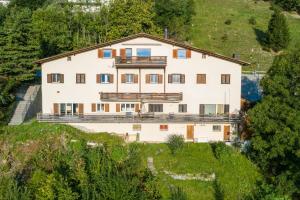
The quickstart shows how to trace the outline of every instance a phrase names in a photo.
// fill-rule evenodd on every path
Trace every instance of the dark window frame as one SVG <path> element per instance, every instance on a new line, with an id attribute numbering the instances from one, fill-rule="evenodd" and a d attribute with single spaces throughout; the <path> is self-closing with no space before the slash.
<path id="1" fill-rule="evenodd" d="M 86 82 L 85 74 L 83 73 L 76 73 L 76 84 L 85 84 Z"/>
<path id="2" fill-rule="evenodd" d="M 231 75 L 229 74 L 221 74 L 221 84 L 230 84 L 231 82 Z"/>

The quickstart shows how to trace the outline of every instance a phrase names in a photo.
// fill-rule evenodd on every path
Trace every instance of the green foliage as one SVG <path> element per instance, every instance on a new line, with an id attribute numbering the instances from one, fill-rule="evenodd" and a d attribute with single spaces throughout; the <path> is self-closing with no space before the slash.
<path id="1" fill-rule="evenodd" d="M 229 19 L 228 19 L 224 22 L 226 25 L 229 25 L 233 22 Z"/>
<path id="2" fill-rule="evenodd" d="M 179 40 L 185 40 L 189 38 L 189 34 L 188 34 L 191 27 L 192 22 L 192 18 L 195 13 L 195 6 L 194 0 L 156 0 L 155 3 L 156 21 L 159 26 L 163 29 L 168 28 L 169 36 L 172 38 Z"/>
<path id="3" fill-rule="evenodd" d="M 252 133 L 251 146 L 251 151 L 249 155 L 252 159 L 262 170 L 265 175 L 267 183 L 274 185 L 281 194 L 292 196 L 300 196 L 299 186 L 300 168 L 299 150 L 300 126 L 300 100 L 299 96 L 300 92 L 300 81 L 299 77 L 300 71 L 300 50 L 292 52 L 276 57 L 272 66 L 262 81 L 262 85 L 264 96 L 263 100 L 259 103 L 249 112 L 250 128 Z"/>
<path id="4" fill-rule="evenodd" d="M 253 17 L 249 18 L 248 22 L 249 20 L 249 24 L 254 25 L 256 25 L 257 21 L 256 21 L 255 17 L 251 16 Z"/>
<path id="5" fill-rule="evenodd" d="M 183 188 L 177 187 L 173 187 L 175 186 L 171 187 L 170 188 L 170 198 L 168 199 L 173 200 L 187 200 L 188 198 L 187 199 L 187 194 L 181 189 Z"/>
<path id="6" fill-rule="evenodd" d="M 286 21 L 285 16 L 276 9 L 269 22 L 269 24 L 267 34 L 267 45 L 276 52 L 281 50 L 287 48 L 290 41 L 290 38 L 288 26 Z"/>
<path id="7" fill-rule="evenodd" d="M 181 135 L 169 135 L 168 139 L 167 144 L 172 154 L 175 155 L 177 151 L 181 150 L 183 148 L 184 144 L 184 137 Z"/>
<path id="8" fill-rule="evenodd" d="M 273 0 L 274 3 L 279 6 L 283 9 L 287 11 L 296 11 L 297 7 L 298 6 L 300 5 L 300 1 L 298 0 Z"/>

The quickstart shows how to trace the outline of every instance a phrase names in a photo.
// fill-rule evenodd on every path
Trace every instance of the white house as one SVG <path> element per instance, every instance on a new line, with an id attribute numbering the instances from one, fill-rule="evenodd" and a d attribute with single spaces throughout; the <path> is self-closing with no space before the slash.
<path id="1" fill-rule="evenodd" d="M 246 62 L 155 36 L 142 33 L 117 40 L 57 55 L 37 61 L 41 66 L 42 72 L 42 113 L 38 115 L 38 120 L 43 121 L 69 123 L 75 126 L 80 126 L 87 130 L 99 132 L 110 132 L 125 135 L 134 140 L 154 142 L 164 142 L 170 134 L 179 134 L 184 136 L 187 141 L 222 141 L 231 139 L 231 133 L 237 131 L 239 120 L 241 93 L 241 66 L 249 64 Z"/>

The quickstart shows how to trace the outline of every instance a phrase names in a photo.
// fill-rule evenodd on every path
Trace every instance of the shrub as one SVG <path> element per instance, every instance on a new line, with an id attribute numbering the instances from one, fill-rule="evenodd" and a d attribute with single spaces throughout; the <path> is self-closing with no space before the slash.
<path id="1" fill-rule="evenodd" d="M 249 20 L 249 24 L 253 25 L 257 25 L 255 24 L 257 23 L 255 17 L 251 16 L 253 17 L 249 18 L 248 22 Z"/>
<path id="2" fill-rule="evenodd" d="M 228 40 L 228 34 L 225 33 L 221 38 L 222 41 L 224 42 Z"/>
<path id="3" fill-rule="evenodd" d="M 226 25 L 229 25 L 233 22 L 229 19 L 228 19 L 224 22 Z"/>
<path id="4" fill-rule="evenodd" d="M 187 199 L 187 194 L 179 187 L 170 187 L 170 198 L 168 199 L 173 200 L 187 200 L 188 198 Z"/>
<path id="5" fill-rule="evenodd" d="M 168 143 L 167 141 L 168 146 L 170 149 L 172 154 L 175 155 L 177 151 L 182 149 L 184 144 L 184 137 L 180 135 L 170 135 L 168 138 Z"/>

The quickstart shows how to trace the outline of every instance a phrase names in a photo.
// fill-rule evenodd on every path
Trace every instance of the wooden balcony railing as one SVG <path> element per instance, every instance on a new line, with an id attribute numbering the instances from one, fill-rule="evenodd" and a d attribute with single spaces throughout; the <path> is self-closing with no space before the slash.
<path id="1" fill-rule="evenodd" d="M 182 101 L 182 93 L 100 93 L 100 99 L 103 101 L 141 101 L 145 102 L 149 101 L 162 102 L 177 102 Z"/>
<path id="2" fill-rule="evenodd" d="M 165 67 L 167 63 L 167 57 L 165 56 L 159 56 L 141 57 L 134 56 L 132 57 L 125 57 L 127 58 L 117 57 L 115 59 L 115 64 L 117 67 L 136 66 L 140 66 L 140 67 L 144 66 Z"/>

